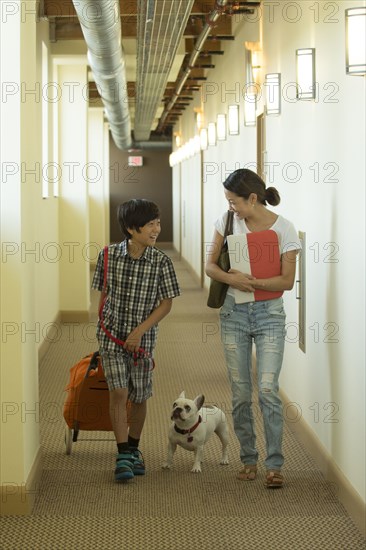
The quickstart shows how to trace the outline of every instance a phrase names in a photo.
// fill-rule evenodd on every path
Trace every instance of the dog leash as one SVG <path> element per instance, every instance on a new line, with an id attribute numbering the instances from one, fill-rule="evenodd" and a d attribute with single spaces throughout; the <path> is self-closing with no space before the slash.
<path id="1" fill-rule="evenodd" d="M 100 326 L 108 338 L 118 345 L 123 347 L 126 342 L 116 337 L 106 328 L 104 324 L 103 313 L 104 306 L 107 298 L 107 283 L 108 261 L 108 246 L 104 246 L 104 265 L 103 288 L 104 298 L 99 309 L 99 318 Z M 151 353 L 147 352 L 144 348 L 140 347 L 137 352 L 132 352 L 135 366 L 138 364 L 138 357 L 142 358 L 151 359 L 152 363 L 152 371 L 155 367 L 155 360 L 151 357 Z"/>

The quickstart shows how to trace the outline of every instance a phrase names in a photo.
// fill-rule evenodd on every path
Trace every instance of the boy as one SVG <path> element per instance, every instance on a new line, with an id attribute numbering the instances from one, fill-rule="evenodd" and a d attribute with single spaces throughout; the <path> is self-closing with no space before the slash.
<path id="1" fill-rule="evenodd" d="M 100 252 L 91 288 L 101 291 L 99 313 L 105 329 L 116 338 L 124 342 L 123 346 L 116 343 L 105 333 L 99 318 L 97 334 L 104 372 L 110 392 L 110 415 L 118 449 L 115 472 L 115 481 L 124 481 L 145 473 L 145 467 L 142 455 L 138 448 L 140 438 L 146 416 L 146 401 L 152 394 L 152 376 L 153 364 L 152 355 L 155 347 L 159 322 L 170 312 L 173 298 L 180 295 L 180 291 L 172 262 L 168 256 L 154 246 L 161 230 L 159 208 L 155 203 L 142 199 L 134 199 L 120 205 L 118 212 L 118 220 L 125 239 L 121 243 L 108 246 L 107 290 L 103 293 L 104 261 L 104 250 Z M 128 424 L 126 406 L 129 399 L 130 405 Z M 147 357 L 138 352 L 142 348 L 146 351 Z"/>

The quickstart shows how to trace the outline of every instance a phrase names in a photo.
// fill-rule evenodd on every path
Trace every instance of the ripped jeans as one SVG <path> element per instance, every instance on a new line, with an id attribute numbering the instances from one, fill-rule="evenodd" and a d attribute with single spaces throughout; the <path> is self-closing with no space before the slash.
<path id="1" fill-rule="evenodd" d="M 258 453 L 256 449 L 256 437 L 252 404 L 252 346 L 254 341 L 256 348 L 256 365 L 259 395 L 259 403 L 263 418 L 266 449 L 265 466 L 267 470 L 275 469 L 280 470 L 284 461 L 282 450 L 283 418 L 282 403 L 278 395 L 279 385 L 278 381 L 283 358 L 285 335 L 285 315 L 282 298 L 242 304 L 236 304 L 232 296 L 227 295 L 225 302 L 220 311 L 221 335 L 232 393 L 232 413 L 235 432 L 240 444 L 240 458 L 243 464 L 248 465 L 256 464 L 258 460 Z"/>

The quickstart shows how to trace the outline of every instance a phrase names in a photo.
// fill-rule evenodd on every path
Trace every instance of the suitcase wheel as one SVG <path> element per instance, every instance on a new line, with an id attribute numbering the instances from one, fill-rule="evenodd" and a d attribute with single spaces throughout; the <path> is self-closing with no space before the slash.
<path id="1" fill-rule="evenodd" d="M 66 453 L 67 455 L 71 455 L 73 437 L 72 436 L 72 429 L 67 426 L 66 425 L 65 434 Z"/>

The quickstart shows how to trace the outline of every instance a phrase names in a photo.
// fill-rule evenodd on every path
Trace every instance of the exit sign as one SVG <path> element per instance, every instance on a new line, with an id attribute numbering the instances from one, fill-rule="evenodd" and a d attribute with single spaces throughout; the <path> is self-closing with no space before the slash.
<path id="1" fill-rule="evenodd" d="M 141 156 L 128 156 L 128 166 L 136 166 L 140 167 L 143 166 L 143 157 Z"/>

